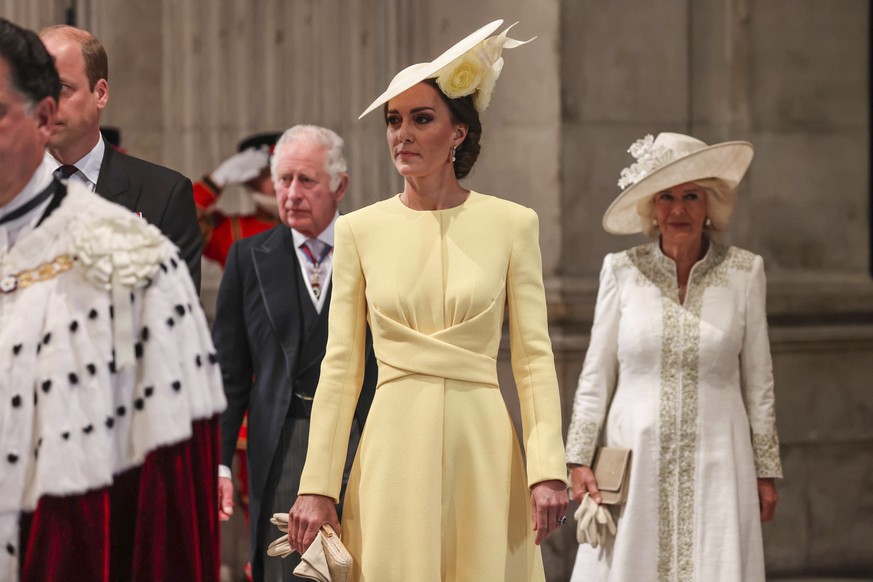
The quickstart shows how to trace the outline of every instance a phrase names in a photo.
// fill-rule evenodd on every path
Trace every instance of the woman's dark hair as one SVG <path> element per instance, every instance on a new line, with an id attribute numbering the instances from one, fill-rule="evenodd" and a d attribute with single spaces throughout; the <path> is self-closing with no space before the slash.
<path id="1" fill-rule="evenodd" d="M 454 122 L 468 125 L 468 130 L 466 138 L 456 150 L 455 155 L 454 170 L 456 178 L 461 179 L 469 174 L 478 158 L 481 150 L 480 141 L 482 133 L 482 128 L 478 112 L 473 104 L 472 95 L 452 99 L 446 96 L 439 87 L 435 79 L 430 78 L 423 82 L 433 87 L 441 98 L 448 106 Z"/>
<path id="2" fill-rule="evenodd" d="M 0 18 L 0 55 L 7 62 L 10 69 L 10 79 L 12 87 L 24 96 L 26 100 L 34 104 L 39 102 L 46 97 L 52 97 L 57 103 L 60 92 L 60 82 L 53 60 L 36 34 L 32 31 L 20 27 L 5 19 Z"/>
<path id="3" fill-rule="evenodd" d="M 447 105 L 451 113 L 453 122 L 468 125 L 468 130 L 465 140 L 457 147 L 455 153 L 454 172 L 457 179 L 462 179 L 470 173 L 481 151 L 480 141 L 482 132 L 482 128 L 478 112 L 473 105 L 472 95 L 454 99 L 447 97 L 438 86 L 435 79 L 425 79 L 423 83 L 430 85 Z M 386 102 L 384 109 L 387 117 L 387 109 L 388 105 Z"/>

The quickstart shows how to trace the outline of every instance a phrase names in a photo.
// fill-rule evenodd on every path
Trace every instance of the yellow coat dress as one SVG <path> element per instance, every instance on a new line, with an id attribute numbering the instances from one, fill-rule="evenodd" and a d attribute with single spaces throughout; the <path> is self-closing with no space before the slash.
<path id="1" fill-rule="evenodd" d="M 407 208 L 398 196 L 344 216 L 337 221 L 329 338 L 313 409 L 308 453 L 299 491 L 338 498 L 349 433 L 363 374 L 367 322 L 371 328 L 379 370 L 377 389 L 351 472 L 344 505 L 343 540 L 354 558 L 354 579 L 367 582 L 416 581 L 528 581 L 544 579 L 540 549 L 535 545 L 530 514 L 529 487 L 541 481 L 566 478 L 558 387 L 548 330 L 536 215 L 531 209 L 472 191 L 464 204 L 448 210 L 418 211 Z M 505 313 L 509 318 L 512 364 L 520 401 L 527 466 L 526 474 L 516 436 L 498 386 L 496 363 Z"/>

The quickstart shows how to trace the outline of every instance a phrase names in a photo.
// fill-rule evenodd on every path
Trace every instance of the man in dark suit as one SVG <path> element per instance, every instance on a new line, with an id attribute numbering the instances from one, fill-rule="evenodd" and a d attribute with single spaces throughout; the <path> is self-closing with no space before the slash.
<path id="1" fill-rule="evenodd" d="M 62 84 L 51 57 L 36 34 L 0 17 L 0 310 L 3 322 L 0 326 L 0 435 L 0 580 L 55 582 L 94 581 L 220 581 L 219 530 L 214 511 L 217 501 L 218 425 L 225 401 L 219 371 L 201 310 L 186 270 L 169 266 L 177 254 L 170 241 L 120 208 L 72 181 L 65 184 L 54 177 L 54 165 L 44 154 L 52 133 Z M 127 251 L 135 267 L 116 279 L 118 252 Z M 83 245 L 94 243 L 92 256 L 101 266 L 87 269 Z M 104 286 L 104 275 L 112 280 L 111 289 Z M 82 237 L 94 232 L 112 236 Z M 125 299 L 116 303 L 119 290 Z"/>
<path id="2" fill-rule="evenodd" d="M 179 247 L 198 291 L 200 284 L 200 259 L 202 248 L 202 236 L 197 219 L 190 180 L 174 171 L 118 152 L 102 138 L 100 131 L 100 116 L 109 99 L 107 54 L 99 41 L 87 31 L 63 25 L 45 28 L 39 35 L 55 61 L 62 85 L 57 120 L 47 147 L 61 177 L 82 183 L 105 198 L 126 207 L 157 227 Z"/>
<path id="3" fill-rule="evenodd" d="M 229 468 L 243 416 L 248 412 L 248 445 L 250 528 L 253 579 L 257 582 L 289 580 L 299 555 L 283 559 L 266 557 L 268 543 L 282 534 L 268 522 L 274 512 L 287 512 L 294 503 L 307 448 L 311 405 L 325 352 L 331 287 L 333 235 L 338 205 L 345 193 L 348 181 L 341 138 L 331 131 L 317 126 L 295 126 L 284 133 L 277 144 L 271 166 L 281 223 L 272 229 L 236 242 L 230 250 L 219 291 L 213 333 L 229 407 L 221 417 L 222 465 L 219 469 L 219 517 L 226 520 L 232 511 L 233 487 Z M 367 357 L 367 367 L 350 442 L 346 478 L 375 388 L 376 364 L 370 347 Z"/>

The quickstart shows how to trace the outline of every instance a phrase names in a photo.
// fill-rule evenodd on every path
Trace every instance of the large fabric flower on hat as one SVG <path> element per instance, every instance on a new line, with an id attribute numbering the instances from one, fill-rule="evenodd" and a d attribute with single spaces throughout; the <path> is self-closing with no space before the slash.
<path id="1" fill-rule="evenodd" d="M 623 169 L 618 182 L 619 187 L 626 188 L 638 182 L 655 170 L 688 154 L 654 143 L 654 137 L 649 133 L 643 138 L 638 140 L 627 150 L 637 161 L 630 166 Z"/>
<path id="2" fill-rule="evenodd" d="M 474 49 L 464 54 L 439 72 L 437 76 L 437 82 L 444 94 L 453 99 L 459 98 L 472 94 L 481 84 L 486 72 L 492 66 L 483 51 Z"/>
<path id="3" fill-rule="evenodd" d="M 494 87 L 503 67 L 504 61 L 501 55 L 503 50 L 519 47 L 537 38 L 535 37 L 523 42 L 508 37 L 507 33 L 517 22 L 498 35 L 485 39 L 444 67 L 435 75 L 436 81 L 442 92 L 451 99 L 472 95 L 474 107 L 481 113 L 489 106 Z"/>

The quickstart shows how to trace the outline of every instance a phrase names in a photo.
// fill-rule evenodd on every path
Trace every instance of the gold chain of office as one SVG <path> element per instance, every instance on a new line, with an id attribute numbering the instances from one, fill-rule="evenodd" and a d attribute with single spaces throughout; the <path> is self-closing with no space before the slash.
<path id="1" fill-rule="evenodd" d="M 15 274 L 4 275 L 0 280 L 0 291 L 4 294 L 9 294 L 20 288 L 26 288 L 34 284 L 52 279 L 60 274 L 72 269 L 75 263 L 75 257 L 71 255 L 65 254 L 59 256 L 52 260 L 41 264 L 34 268 L 25 270 Z"/>

